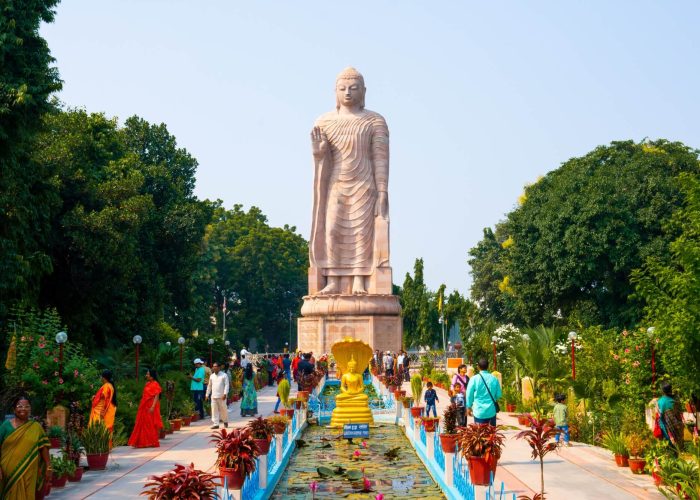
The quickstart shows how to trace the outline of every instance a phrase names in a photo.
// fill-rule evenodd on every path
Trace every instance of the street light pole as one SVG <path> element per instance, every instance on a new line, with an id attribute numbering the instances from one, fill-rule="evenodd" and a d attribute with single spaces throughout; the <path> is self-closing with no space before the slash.
<path id="1" fill-rule="evenodd" d="M 440 314 L 439 321 L 442 330 L 443 350 L 446 354 L 447 352 L 446 348 L 445 327 L 445 323 L 444 316 Z"/>
<path id="2" fill-rule="evenodd" d="M 227 304 L 226 293 L 224 290 L 223 297 L 222 318 L 222 340 L 226 340 L 226 324 Z"/>
<path id="3" fill-rule="evenodd" d="M 135 335 L 132 340 L 135 345 L 135 377 L 138 382 L 139 379 L 139 348 L 142 341 L 142 337 L 138 335 Z"/>
<path id="4" fill-rule="evenodd" d="M 184 337 L 179 337 L 178 339 L 178 343 L 180 347 L 180 370 L 183 371 L 183 350 L 185 341 Z"/>
<path id="5" fill-rule="evenodd" d="M 498 339 L 498 337 L 494 335 L 493 337 L 492 335 L 493 351 L 493 371 L 497 371 L 497 345 L 496 343 Z"/>
<path id="6" fill-rule="evenodd" d="M 214 339 L 210 338 L 208 341 L 208 342 L 210 349 L 210 360 L 209 366 L 211 367 L 213 363 L 213 347 Z"/>
<path id="7" fill-rule="evenodd" d="M 656 374 L 655 363 L 655 359 L 654 338 L 655 327 L 652 326 L 647 329 L 647 334 L 650 340 L 651 352 L 651 358 L 652 380 L 652 384 L 655 384 Z"/>
<path id="8" fill-rule="evenodd" d="M 571 343 L 571 350 L 572 372 L 572 379 L 574 382 L 576 378 L 575 355 L 575 341 L 577 337 L 577 333 L 575 331 L 571 331 L 570 333 L 569 331 L 568 338 L 570 339 Z"/>
<path id="9" fill-rule="evenodd" d="M 289 310 L 289 344 L 288 344 L 290 349 L 291 349 L 292 343 L 292 319 L 293 317 L 292 312 L 293 311 Z"/>

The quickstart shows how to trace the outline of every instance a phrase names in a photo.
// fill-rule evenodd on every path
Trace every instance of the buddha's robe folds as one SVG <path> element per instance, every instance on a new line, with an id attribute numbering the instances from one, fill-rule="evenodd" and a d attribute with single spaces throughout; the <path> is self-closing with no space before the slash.
<path id="1" fill-rule="evenodd" d="M 388 187 L 389 133 L 384 117 L 374 112 L 366 110 L 357 115 L 349 115 L 332 112 L 322 115 L 316 122 L 330 145 L 327 153 L 316 165 L 314 185 L 314 206 L 310 247 L 310 258 L 312 267 L 320 268 L 324 276 L 367 276 L 372 274 L 374 268 L 388 265 L 388 249 L 375 249 L 375 207 L 379 192 L 386 192 Z"/>

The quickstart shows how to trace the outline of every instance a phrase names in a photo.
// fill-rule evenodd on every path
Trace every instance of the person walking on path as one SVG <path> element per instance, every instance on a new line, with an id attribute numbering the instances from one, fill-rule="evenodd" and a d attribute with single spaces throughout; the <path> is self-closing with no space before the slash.
<path id="1" fill-rule="evenodd" d="M 193 375 L 188 376 L 191 380 L 190 389 L 191 390 L 196 410 L 199 414 L 201 419 L 205 419 L 204 407 L 203 409 L 204 389 L 204 385 L 205 371 L 203 367 L 203 362 L 199 357 L 194 360 L 195 369 Z"/>
<path id="2" fill-rule="evenodd" d="M 41 426 L 38 422 L 29 420 L 31 413 L 31 405 L 27 396 L 18 396 L 12 403 L 14 418 L 6 420 L 0 425 L 0 498 L 7 499 L 22 499 L 30 500 L 43 498 L 46 484 L 51 481 L 52 472 L 49 454 L 49 441 Z"/>
<path id="3" fill-rule="evenodd" d="M 572 446 L 570 442 L 570 437 L 568 421 L 568 408 L 565 402 L 567 397 L 563 394 L 555 394 L 555 399 L 556 403 L 554 407 L 553 413 L 555 425 L 561 432 L 556 435 L 555 439 L 558 444 L 562 433 L 564 437 L 564 442 L 568 447 Z"/>
<path id="4" fill-rule="evenodd" d="M 277 378 L 277 382 L 278 388 L 276 392 L 277 398 L 277 399 L 274 410 L 274 414 L 278 414 L 279 413 L 278 409 L 281 402 L 280 392 L 279 391 L 279 387 L 282 381 L 286 379 L 285 373 L 283 372 L 279 372 Z"/>
<path id="5" fill-rule="evenodd" d="M 304 377 L 313 373 L 314 371 L 314 365 L 310 362 L 311 354 L 309 353 L 305 353 L 302 359 L 299 363 L 297 367 L 297 371 L 298 389 L 300 391 L 304 390 Z"/>
<path id="6" fill-rule="evenodd" d="M 496 402 L 500 399 L 502 394 L 500 385 L 498 381 L 493 375 L 488 372 L 488 362 L 485 358 L 481 358 L 478 362 L 479 372 L 469 380 L 466 392 L 466 404 L 467 408 L 471 409 L 473 414 L 475 423 L 488 424 L 495 426 L 497 413 Z"/>
<path id="7" fill-rule="evenodd" d="M 410 382 L 410 358 L 407 352 L 403 351 L 404 356 L 403 359 L 403 365 L 404 381 L 409 382 Z"/>
<path id="8" fill-rule="evenodd" d="M 284 356 L 282 361 L 283 367 L 284 372 L 287 378 L 291 385 L 292 378 L 291 377 L 291 368 L 292 362 L 290 359 L 289 353 L 284 353 Z"/>
<path id="9" fill-rule="evenodd" d="M 428 417 L 432 407 L 434 417 L 437 417 L 436 406 L 436 402 L 439 402 L 439 397 L 438 399 L 437 392 L 433 388 L 433 384 L 429 381 L 427 384 L 427 389 L 424 396 L 424 399 L 426 403 L 426 416 Z"/>
<path id="10" fill-rule="evenodd" d="M 266 367 L 268 378 L 268 386 L 273 386 L 274 384 L 273 374 L 274 370 L 274 365 L 273 361 L 272 354 L 268 354 L 267 356 L 266 363 Z"/>
<path id="11" fill-rule="evenodd" d="M 657 411 L 659 415 L 659 424 L 662 430 L 664 439 L 668 440 L 674 448 L 682 452 L 684 448 L 684 438 L 683 440 L 684 428 L 682 411 L 678 402 L 674 397 L 671 384 L 668 382 L 661 383 L 662 395 L 657 401 Z"/>
<path id="12" fill-rule="evenodd" d="M 207 392 L 205 398 L 207 400 L 211 399 L 211 412 L 213 425 L 211 429 L 218 429 L 220 421 L 222 420 L 226 429 L 228 426 L 228 413 L 226 401 L 230 386 L 228 377 L 225 373 L 220 371 L 220 363 L 214 362 L 212 366 L 212 373 L 207 388 Z"/>
<path id="13" fill-rule="evenodd" d="M 243 381 L 243 397 L 240 408 L 242 417 L 249 416 L 255 416 L 257 413 L 257 395 L 254 383 L 254 373 L 252 364 L 250 362 L 244 370 Z"/>
<path id="14" fill-rule="evenodd" d="M 128 445 L 136 448 L 159 447 L 159 431 L 163 426 L 160 411 L 160 394 L 162 390 L 157 378 L 156 370 L 152 369 L 148 369 L 145 376 L 146 380 L 140 404 L 136 415 L 136 419 L 133 431 L 128 441 Z"/>
<path id="15" fill-rule="evenodd" d="M 394 360 L 392 356 L 390 351 L 387 351 L 383 358 L 383 365 L 386 377 L 393 376 L 394 372 L 393 370 L 394 364 Z"/>
<path id="16" fill-rule="evenodd" d="M 93 398 L 90 412 L 89 423 L 100 420 L 103 421 L 110 434 L 113 433 L 115 418 L 117 407 L 117 395 L 112 373 L 110 370 L 104 370 L 101 377 L 102 385 Z M 110 438 L 110 449 L 112 445 Z"/>

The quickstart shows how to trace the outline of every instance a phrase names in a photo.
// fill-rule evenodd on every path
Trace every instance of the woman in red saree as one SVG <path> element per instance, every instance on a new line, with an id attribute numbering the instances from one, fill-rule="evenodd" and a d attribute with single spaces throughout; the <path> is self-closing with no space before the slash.
<path id="1" fill-rule="evenodd" d="M 146 383 L 136 417 L 134 428 L 127 445 L 138 448 L 151 447 L 159 447 L 159 430 L 163 427 L 160 412 L 160 400 L 161 387 L 158 382 L 157 377 L 157 372 L 153 369 L 148 369 L 146 373 Z"/>
<path id="2" fill-rule="evenodd" d="M 102 373 L 102 385 L 93 398 L 89 422 L 90 423 L 97 420 L 102 420 L 109 431 L 112 433 L 114 425 L 117 406 L 117 396 L 112 374 L 111 370 L 104 370 Z"/>

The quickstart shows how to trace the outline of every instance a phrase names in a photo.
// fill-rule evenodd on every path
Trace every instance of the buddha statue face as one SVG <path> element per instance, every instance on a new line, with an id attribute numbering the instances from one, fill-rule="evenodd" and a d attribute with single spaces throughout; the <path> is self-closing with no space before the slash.
<path id="1" fill-rule="evenodd" d="M 353 68 L 347 68 L 338 75 L 336 82 L 336 108 L 338 109 L 342 106 L 351 108 L 356 107 L 360 109 L 364 109 L 365 95 L 366 90 L 363 77 L 358 71 Z"/>
<path id="2" fill-rule="evenodd" d="M 354 360 L 350 360 L 347 365 L 347 366 L 349 373 L 355 373 L 357 365 L 357 362 Z"/>

